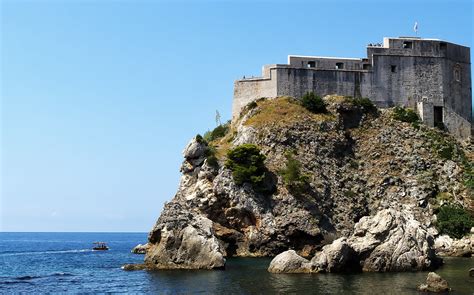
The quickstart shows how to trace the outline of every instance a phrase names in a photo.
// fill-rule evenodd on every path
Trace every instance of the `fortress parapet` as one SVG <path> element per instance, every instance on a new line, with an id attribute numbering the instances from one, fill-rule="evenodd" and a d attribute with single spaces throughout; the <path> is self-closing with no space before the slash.
<path id="1" fill-rule="evenodd" d="M 471 119 L 472 100 L 470 48 L 437 39 L 424 39 L 413 37 L 400 37 L 398 38 L 384 38 L 383 44 L 368 44 L 366 58 L 348 58 L 288 55 L 288 64 L 265 65 L 262 70 L 262 77 L 238 79 L 234 85 L 233 118 L 238 117 L 243 107 L 249 103 L 262 97 L 292 96 L 298 98 L 311 91 L 321 96 L 332 94 L 369 98 L 379 107 L 403 106 L 416 109 L 425 124 L 432 126 L 443 124 L 453 134 L 461 138 L 471 137 Z"/>

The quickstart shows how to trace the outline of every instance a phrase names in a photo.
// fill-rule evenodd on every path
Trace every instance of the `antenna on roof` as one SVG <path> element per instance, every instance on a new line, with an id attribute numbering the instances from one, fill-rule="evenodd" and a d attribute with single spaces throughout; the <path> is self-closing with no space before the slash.
<path id="1" fill-rule="evenodd" d="M 416 37 L 417 36 L 418 30 L 418 23 L 416 20 L 413 28 L 413 29 L 415 33 Z"/>

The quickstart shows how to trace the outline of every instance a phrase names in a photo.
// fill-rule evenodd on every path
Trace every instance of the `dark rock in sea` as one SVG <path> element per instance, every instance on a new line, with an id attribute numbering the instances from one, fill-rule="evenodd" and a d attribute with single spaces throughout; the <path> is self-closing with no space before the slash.
<path id="1" fill-rule="evenodd" d="M 471 268 L 469 271 L 469 276 L 474 277 L 474 268 Z"/>
<path id="2" fill-rule="evenodd" d="M 127 271 L 143 270 L 150 269 L 148 268 L 150 267 L 145 264 L 126 264 L 122 266 L 121 269 Z"/>
<path id="3" fill-rule="evenodd" d="M 425 284 L 422 284 L 418 286 L 418 290 L 422 292 L 443 293 L 448 292 L 451 290 L 448 285 L 447 281 L 434 272 L 430 272 L 427 277 L 426 282 Z"/>

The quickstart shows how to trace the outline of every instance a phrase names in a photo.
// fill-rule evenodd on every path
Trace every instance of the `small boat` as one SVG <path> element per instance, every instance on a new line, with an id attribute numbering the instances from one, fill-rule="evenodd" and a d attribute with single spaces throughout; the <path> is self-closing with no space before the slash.
<path id="1" fill-rule="evenodd" d="M 106 243 L 104 242 L 95 242 L 93 243 L 94 245 L 93 250 L 101 250 L 99 251 L 109 250 L 109 249 Z"/>

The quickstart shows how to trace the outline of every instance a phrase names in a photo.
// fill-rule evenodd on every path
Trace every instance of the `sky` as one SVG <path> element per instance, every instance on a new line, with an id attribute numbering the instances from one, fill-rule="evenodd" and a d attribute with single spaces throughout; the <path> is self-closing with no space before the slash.
<path id="1" fill-rule="evenodd" d="M 263 64 L 286 63 L 288 54 L 352 57 L 365 57 L 367 44 L 381 42 L 384 36 L 412 36 L 415 20 L 419 25 L 419 36 L 429 38 L 437 38 L 472 47 L 473 31 L 473 1 L 304 1 L 92 1 L 0 0 L 0 169 L 0 231 L 88 231 L 147 232 L 152 228 L 162 209 L 164 202 L 171 200 L 179 184 L 183 148 L 193 136 L 215 127 L 215 111 L 219 111 L 223 119 L 230 119 L 234 80 L 250 75 L 259 76 Z"/>

